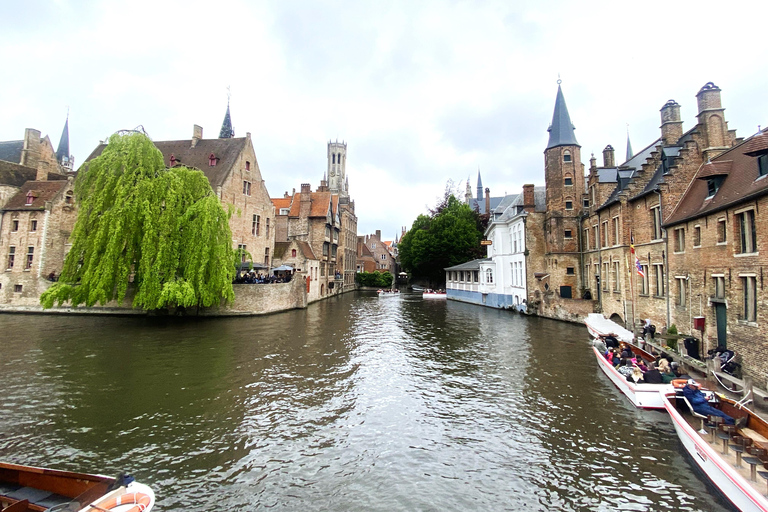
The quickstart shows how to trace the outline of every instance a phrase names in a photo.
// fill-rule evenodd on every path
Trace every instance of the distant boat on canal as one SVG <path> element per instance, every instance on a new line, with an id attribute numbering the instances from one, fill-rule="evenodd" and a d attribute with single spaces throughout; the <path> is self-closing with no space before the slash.
<path id="1" fill-rule="evenodd" d="M 446 299 L 447 295 L 445 291 L 425 290 L 422 295 L 423 299 Z"/>

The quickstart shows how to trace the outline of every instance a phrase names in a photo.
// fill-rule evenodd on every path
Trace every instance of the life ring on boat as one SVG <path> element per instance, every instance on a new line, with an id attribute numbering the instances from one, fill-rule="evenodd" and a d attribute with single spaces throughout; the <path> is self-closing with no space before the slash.
<path id="1" fill-rule="evenodd" d="M 146 494 L 138 492 L 133 493 L 128 493 L 112 497 L 104 503 L 97 504 L 99 508 L 109 510 L 124 505 L 135 504 L 136 506 L 124 512 L 143 512 L 150 504 L 152 500 L 150 496 Z"/>

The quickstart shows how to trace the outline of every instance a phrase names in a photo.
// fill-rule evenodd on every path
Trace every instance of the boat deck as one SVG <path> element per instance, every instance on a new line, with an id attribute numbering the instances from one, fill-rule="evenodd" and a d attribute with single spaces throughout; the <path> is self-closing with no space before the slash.
<path id="1" fill-rule="evenodd" d="M 717 437 L 709 431 L 706 434 L 700 433 L 701 423 L 700 419 L 692 416 L 688 411 L 678 407 L 681 416 L 698 435 L 705 442 L 717 453 L 719 457 L 735 471 L 759 493 L 764 496 L 768 496 L 768 480 L 757 473 L 755 481 L 751 480 L 751 465 L 742 460 L 741 467 L 737 467 L 737 453 L 729 447 L 733 444 L 733 441 L 728 442 Z M 761 436 L 750 429 L 746 428 L 739 430 L 739 435 L 746 437 L 752 437 L 756 445 L 768 448 L 768 439 L 764 442 L 760 440 Z M 723 450 L 723 442 L 729 445 L 726 455 Z M 757 471 L 764 471 L 763 464 L 757 464 Z M 746 452 L 741 455 L 744 457 L 751 457 Z"/>

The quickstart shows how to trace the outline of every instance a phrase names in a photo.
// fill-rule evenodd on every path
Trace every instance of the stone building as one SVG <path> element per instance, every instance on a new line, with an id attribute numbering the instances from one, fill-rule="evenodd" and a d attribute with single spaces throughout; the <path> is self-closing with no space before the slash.
<path id="1" fill-rule="evenodd" d="M 375 264 L 375 270 L 380 271 L 386 271 L 395 276 L 397 275 L 397 263 L 395 258 L 390 251 L 390 246 L 382 240 L 381 234 L 381 230 L 376 230 L 375 234 L 367 235 L 364 236 L 363 243 L 373 256 Z"/>
<path id="2" fill-rule="evenodd" d="M 244 255 L 244 260 L 251 260 L 256 269 L 268 273 L 271 266 L 271 258 L 274 247 L 275 208 L 270 198 L 255 155 L 250 133 L 241 138 L 226 138 L 204 139 L 202 126 L 194 125 L 191 139 L 168 141 L 154 141 L 155 146 L 162 152 L 167 167 L 184 166 L 201 170 L 205 174 L 217 196 L 225 207 L 233 206 L 233 214 L 230 219 L 233 249 L 242 249 L 249 257 Z M 87 161 L 99 156 L 107 145 L 101 144 L 92 152 Z M 229 108 L 222 131 L 232 135 L 231 124 L 228 128 Z"/>
<path id="3" fill-rule="evenodd" d="M 358 236 L 356 263 L 356 272 L 366 272 L 370 273 L 377 270 L 377 262 L 373 253 L 368 247 L 365 242 L 366 236 Z"/>
<path id="4" fill-rule="evenodd" d="M 0 142 L 0 250 L 5 266 L 0 278 L 0 304 L 19 306 L 34 306 L 38 304 L 39 296 L 50 284 L 46 277 L 60 275 L 65 255 L 69 248 L 68 239 L 74 225 L 75 216 L 73 189 L 73 175 L 66 175 L 70 167 L 61 164 L 48 137 L 42 137 L 39 130 L 27 129 L 23 140 Z M 66 122 L 59 147 L 59 153 L 66 155 L 65 164 L 71 162 L 68 139 L 68 124 Z"/>

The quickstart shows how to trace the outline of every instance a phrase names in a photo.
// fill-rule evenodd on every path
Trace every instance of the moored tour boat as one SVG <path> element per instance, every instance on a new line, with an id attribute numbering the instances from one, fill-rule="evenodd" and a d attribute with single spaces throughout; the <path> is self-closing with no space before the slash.
<path id="1" fill-rule="evenodd" d="M 700 430 L 704 426 L 703 417 L 694 417 L 691 409 L 683 398 L 680 390 L 662 393 L 665 408 L 669 413 L 677 434 L 685 450 L 723 496 L 742 512 L 768 511 L 768 500 L 766 496 L 768 477 L 768 471 L 762 471 L 766 467 L 768 443 L 768 423 L 752 411 L 725 397 L 719 397 L 720 409 L 725 413 L 735 418 L 746 418 L 746 424 L 741 427 L 729 426 L 708 425 L 709 432 Z"/>
<path id="2" fill-rule="evenodd" d="M 41 468 L 0 462 L 0 511 L 15 512 L 33 511 L 38 512 L 94 512 L 107 510 L 113 512 L 150 512 L 156 500 L 153 491 L 147 486 L 134 481 L 132 477 L 124 475 L 116 478 L 104 476 Z"/>
<path id="3" fill-rule="evenodd" d="M 600 368 L 617 388 L 626 396 L 635 407 L 653 409 L 664 409 L 664 404 L 661 392 L 674 390 L 672 384 L 661 384 L 637 383 L 630 381 L 623 375 L 593 346 L 592 349 L 595 355 Z M 653 357 L 632 344 L 625 344 L 630 347 L 634 354 L 647 360 L 653 361 Z"/>
<path id="4" fill-rule="evenodd" d="M 422 294 L 422 298 L 427 299 L 444 299 L 448 296 L 447 295 L 445 291 L 425 290 Z"/>
<path id="5" fill-rule="evenodd" d="M 634 343 L 634 336 L 632 332 L 622 327 L 611 320 L 605 318 L 602 314 L 596 313 L 588 314 L 585 320 L 585 324 L 590 334 L 593 338 L 597 338 L 601 336 L 605 336 L 609 334 L 613 334 L 621 341 L 628 343 Z"/>

